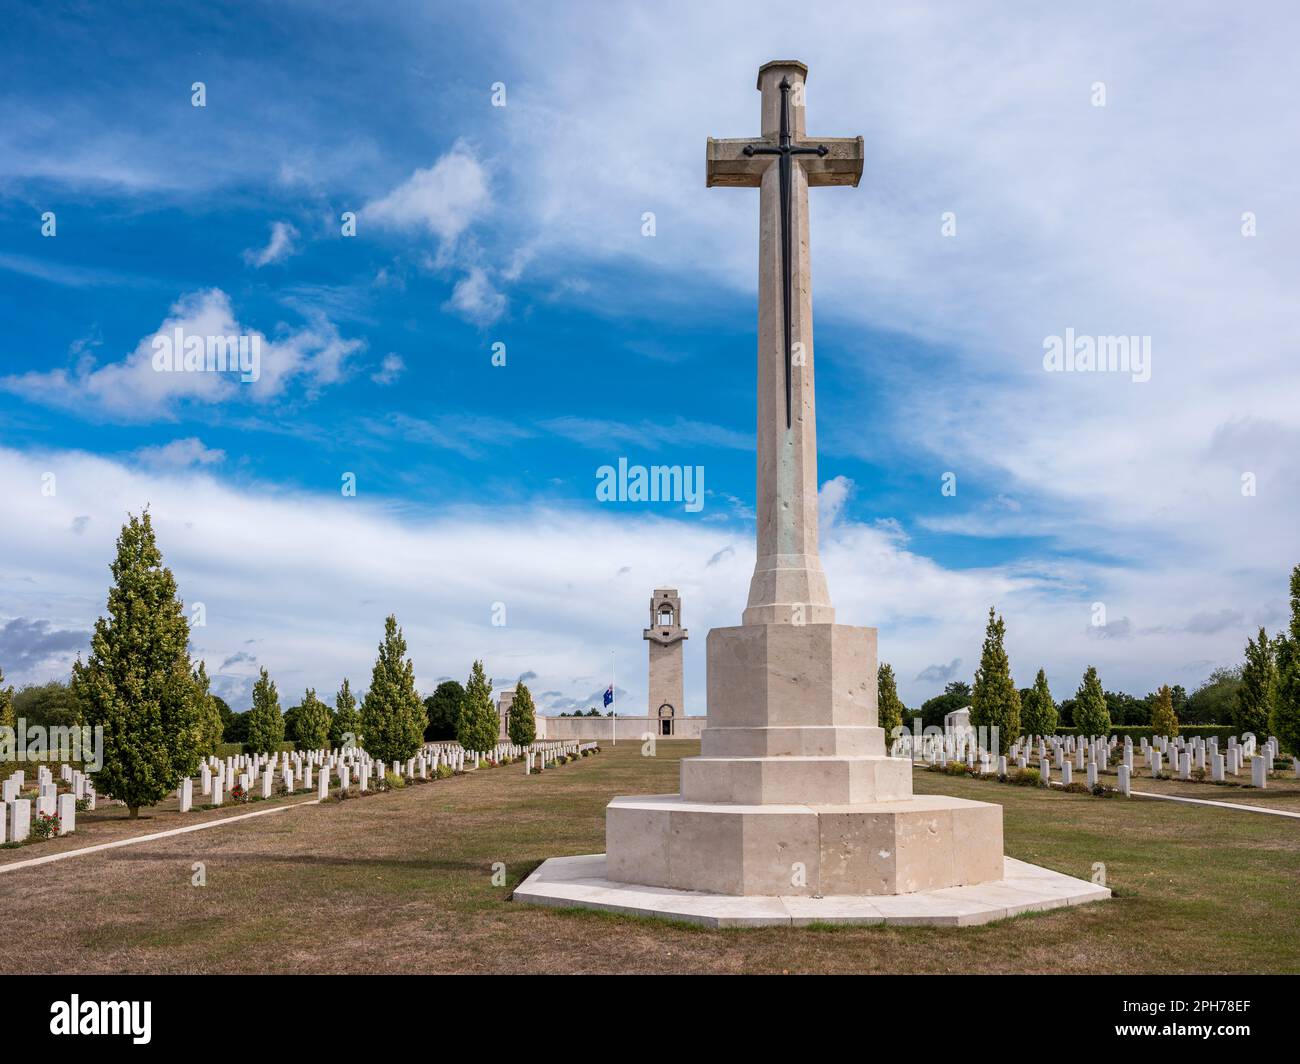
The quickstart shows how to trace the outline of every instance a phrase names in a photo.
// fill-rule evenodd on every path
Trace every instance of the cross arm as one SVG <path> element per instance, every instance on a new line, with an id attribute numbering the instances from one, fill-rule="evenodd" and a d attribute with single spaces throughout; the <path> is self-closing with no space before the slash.
<path id="1" fill-rule="evenodd" d="M 709 139 L 706 148 L 706 187 L 758 187 L 770 160 L 766 155 L 744 155 L 744 147 L 768 143 L 761 138 Z M 825 156 L 807 155 L 798 156 L 810 187 L 837 185 L 857 186 L 863 172 L 864 156 L 863 137 L 853 138 L 804 138 L 798 146 L 816 147 L 824 144 L 829 150 Z"/>

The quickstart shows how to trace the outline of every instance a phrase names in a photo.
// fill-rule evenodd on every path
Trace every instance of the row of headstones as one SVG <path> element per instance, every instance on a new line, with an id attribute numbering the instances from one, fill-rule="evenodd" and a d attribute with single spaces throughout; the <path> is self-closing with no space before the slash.
<path id="1" fill-rule="evenodd" d="M 1235 736 L 1229 737 L 1226 753 L 1218 753 L 1218 737 L 1154 737 L 1149 746 L 1146 737 L 1141 738 L 1137 752 L 1146 762 L 1152 778 L 1162 775 L 1164 758 L 1169 757 L 1176 779 L 1191 780 L 1194 767 L 1204 771 L 1208 766 L 1213 782 L 1224 782 L 1226 774 L 1239 775 L 1246 758 L 1251 760 L 1252 786 L 1264 788 L 1278 753 L 1278 739 L 1271 736 L 1255 755 L 1256 739 L 1248 734 L 1240 744 Z M 1119 744 L 1118 739 L 1094 740 L 1067 737 L 1037 737 L 1037 758 L 1043 786 L 1050 785 L 1052 765 L 1047 753 L 1050 745 L 1063 786 L 1072 784 L 1074 770 L 1087 768 L 1087 786 L 1096 786 L 1099 767 L 1109 764 L 1109 755 Z M 1130 795 L 1135 753 L 1131 737 L 1125 736 L 1117 773 L 1121 794 Z M 1031 737 L 1012 746 L 1019 768 L 1028 767 L 1028 750 L 1035 739 Z M 1300 758 L 1293 764 L 1296 775 L 1300 779 Z"/>
<path id="2" fill-rule="evenodd" d="M 1144 757 L 1153 778 L 1161 774 L 1164 757 L 1169 757 L 1179 779 L 1192 779 L 1193 766 L 1205 770 L 1208 762 L 1212 780 L 1222 782 L 1226 774 L 1239 775 L 1246 758 L 1251 760 L 1252 786 L 1265 788 L 1279 750 L 1277 737 L 1270 737 L 1255 755 L 1256 737 L 1247 734 L 1239 744 L 1235 735 L 1230 737 L 1225 755 L 1218 752 L 1218 737 L 1154 737 L 1149 745 L 1145 737 L 1140 738 L 1139 753 Z M 1075 771 L 1086 771 L 1089 789 L 1097 785 L 1100 769 L 1108 765 L 1111 753 L 1120 745 L 1119 737 L 1043 736 L 1020 736 L 1008 753 L 1020 769 L 1027 768 L 1035 745 L 1042 785 L 1050 786 L 1052 758 L 1065 786 L 1071 785 Z M 960 759 L 973 769 L 978 758 L 981 774 L 993 773 L 992 755 L 979 745 L 973 732 L 962 730 L 939 735 L 923 736 L 915 751 L 930 763 Z M 1134 764 L 1134 748 L 1131 737 L 1125 735 L 1118 773 L 1120 792 L 1130 794 Z M 999 757 L 997 773 L 1006 774 L 1008 756 Z M 1293 759 L 1293 772 L 1300 779 L 1300 758 Z"/>
<path id="3" fill-rule="evenodd" d="M 60 778 L 72 788 L 61 794 L 50 769 L 44 765 L 37 766 L 36 795 L 34 809 L 32 799 L 20 797 L 27 780 L 25 770 L 16 770 L 0 785 L 0 795 L 3 799 L 3 815 L 0 819 L 0 843 L 24 842 L 31 836 L 34 817 L 58 817 L 57 835 L 71 834 L 75 829 L 77 801 L 83 798 L 88 800 L 88 808 L 95 809 L 95 793 L 88 776 L 64 763 L 60 768 Z"/>
<path id="4" fill-rule="evenodd" d="M 223 805 L 235 783 L 249 796 L 257 786 L 263 799 L 272 797 L 277 774 L 287 794 L 313 790 L 313 776 L 318 799 L 327 798 L 331 779 L 336 777 L 340 788 L 347 791 L 355 781 L 362 792 L 370 791 L 372 777 L 383 781 L 389 771 L 398 776 L 426 779 L 444 766 L 454 772 L 464 772 L 470 760 L 477 770 L 485 760 L 500 762 L 506 758 L 541 756 L 542 749 L 549 751 L 548 759 L 553 759 L 556 752 L 573 753 L 579 743 L 538 743 L 526 748 L 510 743 L 500 743 L 487 752 L 468 751 L 454 743 L 429 743 L 404 764 L 396 759 L 390 765 L 355 747 L 303 752 L 283 751 L 277 754 L 240 754 L 221 759 L 213 756 L 201 762 L 199 781 L 202 795 L 213 805 Z M 193 778 L 184 778 L 176 790 L 181 813 L 193 809 Z"/>
<path id="5" fill-rule="evenodd" d="M 569 741 L 542 741 L 534 744 L 522 753 L 525 765 L 525 775 L 543 771 L 544 765 L 556 760 L 560 756 L 580 755 L 584 750 L 592 750 L 598 745 L 594 742 L 584 743 Z"/>

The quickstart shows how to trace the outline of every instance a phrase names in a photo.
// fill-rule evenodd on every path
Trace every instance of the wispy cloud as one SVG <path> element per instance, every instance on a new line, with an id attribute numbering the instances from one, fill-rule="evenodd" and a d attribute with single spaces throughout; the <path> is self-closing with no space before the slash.
<path id="1" fill-rule="evenodd" d="M 186 404 L 208 405 L 240 400 L 267 402 L 278 398 L 291 382 L 299 382 L 308 393 L 342 380 L 348 358 L 365 346 L 361 340 L 343 338 L 333 324 L 319 314 L 304 327 L 273 340 L 237 322 L 228 295 L 217 288 L 190 293 L 174 304 L 165 320 L 122 360 L 101 365 L 84 355 L 73 369 L 32 372 L 0 378 L 0 389 L 33 402 L 114 421 L 174 420 Z M 186 337 L 258 337 L 261 353 L 258 380 L 244 383 L 236 373 L 201 371 L 160 371 L 154 366 L 155 337 L 170 337 L 179 329 Z"/>
<path id="2" fill-rule="evenodd" d="M 280 262 L 292 255 L 296 250 L 295 245 L 299 235 L 298 231 L 291 223 L 277 221 L 272 224 L 269 242 L 261 249 L 247 249 L 244 253 L 245 261 L 256 268 Z"/>

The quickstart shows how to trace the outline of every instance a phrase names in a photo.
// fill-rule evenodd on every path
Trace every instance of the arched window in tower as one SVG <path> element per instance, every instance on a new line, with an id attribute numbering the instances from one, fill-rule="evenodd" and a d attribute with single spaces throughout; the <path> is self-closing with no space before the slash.
<path id="1" fill-rule="evenodd" d="M 668 627 L 674 625 L 674 610 L 670 603 L 661 603 L 658 608 L 657 621 L 657 625 L 661 627 Z"/>

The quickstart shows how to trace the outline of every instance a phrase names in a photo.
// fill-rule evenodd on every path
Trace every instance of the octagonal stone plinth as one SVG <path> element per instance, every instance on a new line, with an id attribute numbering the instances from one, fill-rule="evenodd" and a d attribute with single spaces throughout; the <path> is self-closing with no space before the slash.
<path id="1" fill-rule="evenodd" d="M 739 805 L 688 801 L 677 795 L 616 798 L 607 808 L 607 879 L 619 882 L 732 895 L 812 896 L 827 895 L 888 895 L 996 881 L 1003 875 L 1001 807 L 941 795 L 847 805 Z"/>
<path id="2" fill-rule="evenodd" d="M 685 801 L 763 805 L 768 804 L 839 805 L 905 799 L 912 795 L 910 760 L 886 757 L 786 757 L 721 758 L 699 757 L 682 760 L 680 769 L 681 795 Z"/>

